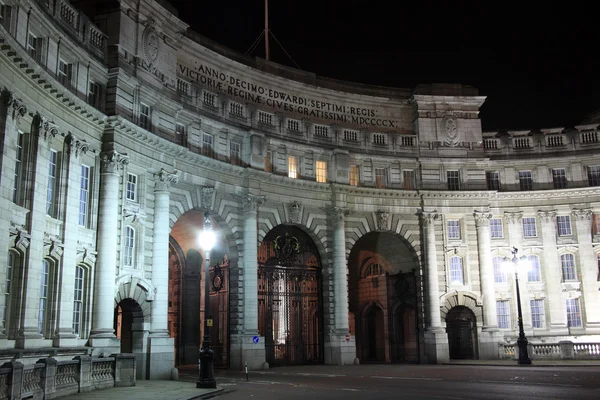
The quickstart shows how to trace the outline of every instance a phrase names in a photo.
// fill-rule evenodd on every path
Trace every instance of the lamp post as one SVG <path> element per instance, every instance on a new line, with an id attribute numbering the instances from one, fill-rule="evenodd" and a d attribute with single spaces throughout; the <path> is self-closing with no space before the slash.
<path id="1" fill-rule="evenodd" d="M 532 364 L 531 360 L 528 355 L 528 341 L 525 335 L 523 325 L 522 312 L 520 294 L 518 272 L 521 258 L 517 257 L 518 248 L 514 247 L 511 251 L 513 255 L 511 261 L 514 267 L 514 272 L 516 284 L 516 291 L 518 314 L 518 318 L 519 336 L 517 341 L 518 349 L 519 349 L 518 364 Z"/>
<path id="2" fill-rule="evenodd" d="M 209 212 L 204 213 L 204 227 L 199 237 L 199 244 L 205 253 L 205 299 L 204 322 L 204 331 L 202 347 L 199 352 L 199 363 L 200 365 L 196 388 L 216 388 L 216 381 L 214 377 L 214 368 L 213 364 L 214 358 L 214 353 L 210 346 L 211 342 L 209 332 L 210 295 L 209 278 L 210 252 L 214 246 L 216 240 L 215 235 L 212 229 Z"/>

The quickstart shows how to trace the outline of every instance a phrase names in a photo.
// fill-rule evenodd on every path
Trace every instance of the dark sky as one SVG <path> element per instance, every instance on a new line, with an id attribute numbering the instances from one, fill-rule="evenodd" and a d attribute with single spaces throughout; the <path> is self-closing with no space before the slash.
<path id="1" fill-rule="evenodd" d="M 280 45 L 271 37 L 271 60 L 318 74 L 322 76 L 362 83 L 407 88 L 412 88 L 421 83 L 460 83 L 474 86 L 487 98 L 481 113 L 484 130 L 549 128 L 579 124 L 585 115 L 600 107 L 600 19 L 590 5 L 576 2 L 540 2 L 534 7 L 528 2 L 465 1 L 329 0 L 269 0 L 270 30 L 291 57 L 287 56 Z M 180 16 L 196 32 L 242 53 L 248 50 L 264 28 L 264 0 L 169 0 L 179 10 Z M 251 54 L 264 58 L 264 41 Z"/>

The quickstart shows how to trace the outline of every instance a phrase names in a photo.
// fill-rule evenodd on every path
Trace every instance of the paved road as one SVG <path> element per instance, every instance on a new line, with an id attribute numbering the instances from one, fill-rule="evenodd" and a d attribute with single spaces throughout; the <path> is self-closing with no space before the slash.
<path id="1" fill-rule="evenodd" d="M 250 379 L 247 383 L 244 375 L 236 371 L 217 371 L 218 387 L 226 390 L 217 397 L 221 400 L 250 399 L 283 399 L 288 400 L 305 399 L 393 399 L 398 398 L 423 400 L 428 399 L 566 399 L 570 400 L 585 399 L 600 399 L 600 367 L 593 366 L 546 367 L 524 366 L 466 366 L 452 365 L 446 366 L 410 365 L 363 365 L 346 367 L 324 366 L 309 366 L 276 368 L 263 372 L 251 372 Z M 180 370 L 181 380 L 195 380 L 195 370 Z"/>

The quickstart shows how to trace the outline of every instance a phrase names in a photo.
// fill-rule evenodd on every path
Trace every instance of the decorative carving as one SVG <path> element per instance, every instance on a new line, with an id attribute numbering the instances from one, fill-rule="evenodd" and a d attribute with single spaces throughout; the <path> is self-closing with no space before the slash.
<path id="1" fill-rule="evenodd" d="M 11 243 L 10 247 L 20 250 L 21 252 L 25 252 L 29 246 L 31 238 L 30 234 L 24 229 L 20 226 L 14 226 L 14 225 L 9 228 L 9 234 Z"/>
<path id="2" fill-rule="evenodd" d="M 280 265 L 285 266 L 291 266 L 295 261 L 299 253 L 301 248 L 300 243 L 297 237 L 293 236 L 286 232 L 284 236 L 280 235 L 276 237 L 273 241 L 273 249 Z"/>
<path id="3" fill-rule="evenodd" d="M 349 210 L 345 208 L 333 206 L 328 206 L 326 209 L 327 214 L 335 221 L 333 222 L 344 222 L 345 217 L 349 215 Z"/>
<path id="4" fill-rule="evenodd" d="M 85 139 L 78 139 L 69 131 L 64 141 L 66 153 L 73 156 L 78 157 L 82 154 L 86 154 L 89 148 L 89 146 Z"/>
<path id="5" fill-rule="evenodd" d="M 222 290 L 225 282 L 225 278 L 224 269 L 228 268 L 230 265 L 227 254 L 225 254 L 223 260 L 219 263 L 213 268 L 212 278 L 211 280 L 213 291 L 218 293 L 221 289 Z"/>
<path id="6" fill-rule="evenodd" d="M 445 136 L 444 142 L 446 146 L 455 147 L 459 144 L 458 131 L 458 120 L 454 114 L 451 110 L 447 111 L 442 119 L 442 130 Z"/>
<path id="7" fill-rule="evenodd" d="M 491 213 L 487 212 L 475 211 L 474 214 L 476 225 L 476 227 L 483 226 L 489 226 L 490 224 L 490 220 L 492 216 Z"/>
<path id="8" fill-rule="evenodd" d="M 576 220 L 591 220 L 592 218 L 592 214 L 593 214 L 591 209 L 573 209 L 571 213 Z"/>
<path id="9" fill-rule="evenodd" d="M 167 191 L 172 183 L 175 184 L 180 180 L 177 175 L 177 171 L 170 173 L 165 170 L 166 169 L 161 168 L 158 172 L 154 174 L 155 184 L 155 191 Z"/>
<path id="10" fill-rule="evenodd" d="M 298 224 L 300 223 L 301 205 L 298 201 L 294 201 L 289 204 L 289 214 L 290 222 L 293 223 Z"/>
<path id="11" fill-rule="evenodd" d="M 142 35 L 142 44 L 144 56 L 147 63 L 151 66 L 155 63 L 158 57 L 159 51 L 159 38 L 155 28 L 155 23 L 153 19 L 149 18 L 146 22 L 146 27 Z"/>
<path id="12" fill-rule="evenodd" d="M 103 152 L 100 154 L 101 160 L 101 169 L 102 173 L 107 173 L 118 174 L 123 167 L 129 163 L 129 158 L 126 153 L 121 154 L 115 150 Z"/>
<path id="13" fill-rule="evenodd" d="M 513 212 L 509 212 L 505 211 L 504 213 L 505 217 L 506 220 L 511 223 L 520 223 L 522 219 L 523 215 L 522 211 Z"/>
<path id="14" fill-rule="evenodd" d="M 243 208 L 245 212 L 255 212 L 257 211 L 259 206 L 264 203 L 265 199 L 265 196 L 260 196 L 249 194 L 245 194 L 242 199 L 243 203 Z"/>
<path id="15" fill-rule="evenodd" d="M 15 122 L 19 123 L 21 117 L 25 116 L 27 112 L 27 108 L 21 99 L 15 98 L 12 92 L 5 88 L 3 88 L 1 95 L 2 101 L 7 111 L 7 115 L 10 115 Z"/>
<path id="16" fill-rule="evenodd" d="M 90 266 L 95 266 L 96 260 L 97 252 L 90 249 L 90 245 L 86 244 L 81 245 L 83 246 L 77 248 L 77 264 L 86 264 Z"/>
<path id="17" fill-rule="evenodd" d="M 214 191 L 214 187 L 210 186 L 202 186 L 200 195 L 201 197 L 201 205 L 204 209 L 208 210 L 212 209 L 213 197 Z"/>
<path id="18" fill-rule="evenodd" d="M 53 122 L 42 116 L 38 113 L 36 113 L 32 121 L 32 132 L 38 136 L 43 138 L 51 143 L 52 138 L 56 137 L 58 134 L 58 126 Z"/>
<path id="19" fill-rule="evenodd" d="M 380 230 L 385 231 L 389 230 L 390 218 L 390 214 L 387 212 L 380 210 L 376 212 L 377 218 L 376 217 L 377 225 L 377 230 Z"/>
<path id="20" fill-rule="evenodd" d="M 541 220 L 547 223 L 555 222 L 557 213 L 553 210 L 549 211 L 544 211 L 540 210 L 536 213 L 540 219 Z"/>
<path id="21" fill-rule="evenodd" d="M 442 215 L 436 212 L 437 211 L 427 212 L 424 211 L 420 213 L 423 223 L 427 226 L 431 226 L 433 225 L 435 220 L 439 219 Z"/>
<path id="22" fill-rule="evenodd" d="M 47 254 L 56 260 L 60 260 L 64 251 L 64 245 L 57 237 L 53 236 L 47 236 L 44 240 L 44 247 L 47 248 Z"/>
<path id="23" fill-rule="evenodd" d="M 141 212 L 138 210 L 125 210 L 124 213 L 123 217 L 126 224 L 134 224 L 136 223 L 143 226 L 145 223 L 146 216 L 145 213 Z"/>

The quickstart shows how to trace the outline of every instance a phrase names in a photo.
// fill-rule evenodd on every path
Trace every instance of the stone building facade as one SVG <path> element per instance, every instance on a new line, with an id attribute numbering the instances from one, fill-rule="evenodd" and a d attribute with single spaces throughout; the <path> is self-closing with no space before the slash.
<path id="1" fill-rule="evenodd" d="M 91 350 L 94 354 L 135 353 L 140 378 L 166 378 L 175 365 L 196 364 L 204 317 L 204 279 L 210 279 L 211 336 L 218 365 L 233 368 L 313 363 L 396 362 L 440 363 L 452 358 L 498 359 L 498 344 L 516 341 L 517 326 L 514 276 L 502 268 L 515 247 L 531 268 L 520 276 L 525 332 L 531 342 L 598 341 L 600 333 L 599 255 L 600 251 L 600 147 L 597 122 L 575 127 L 526 131 L 482 132 L 478 113 L 485 99 L 473 87 L 451 84 L 422 85 L 405 90 L 336 81 L 236 53 L 192 32 L 165 1 L 0 0 L 0 81 L 1 181 L 0 250 L 8 256 L 0 260 L 2 326 L 0 355 L 26 357 L 28 353 Z M 204 272 L 206 259 L 197 240 L 207 211 L 219 240 L 210 254 L 208 278 Z"/>

